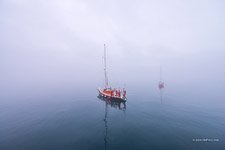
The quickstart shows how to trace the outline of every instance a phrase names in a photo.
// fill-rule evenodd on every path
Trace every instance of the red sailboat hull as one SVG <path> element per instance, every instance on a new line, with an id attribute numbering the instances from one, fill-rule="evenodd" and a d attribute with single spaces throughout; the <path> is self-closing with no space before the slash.
<path id="1" fill-rule="evenodd" d="M 108 92 L 103 92 L 105 91 L 99 88 L 98 90 L 99 94 L 99 96 L 103 97 L 104 98 L 108 98 L 106 99 L 112 100 L 125 101 L 127 100 L 126 97 L 120 96 L 113 96 Z"/>

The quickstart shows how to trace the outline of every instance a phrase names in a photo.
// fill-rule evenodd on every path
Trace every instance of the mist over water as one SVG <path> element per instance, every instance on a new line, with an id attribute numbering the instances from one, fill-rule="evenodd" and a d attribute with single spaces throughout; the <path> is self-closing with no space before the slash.
<path id="1" fill-rule="evenodd" d="M 94 2 L 76 0 L 54 1 L 2 0 L 0 4 L 0 144 L 0 150 L 23 149 L 40 149 L 44 150 L 53 149 L 148 149 L 222 149 L 225 145 L 225 110 L 225 91 L 225 72 L 224 68 L 225 58 L 225 2 L 220 0 L 212 1 L 144 1 L 104 1 L 98 0 Z M 126 109 L 119 109 L 118 105 L 98 99 L 98 93 L 97 88 L 104 86 L 103 60 L 103 44 L 106 44 L 107 52 L 107 64 L 110 86 L 121 88 L 125 87 L 127 91 Z M 160 65 L 162 69 L 162 79 L 165 83 L 165 89 L 161 92 L 162 100 L 158 86 L 160 78 Z M 198 142 L 194 139 L 214 139 L 219 141 Z"/>

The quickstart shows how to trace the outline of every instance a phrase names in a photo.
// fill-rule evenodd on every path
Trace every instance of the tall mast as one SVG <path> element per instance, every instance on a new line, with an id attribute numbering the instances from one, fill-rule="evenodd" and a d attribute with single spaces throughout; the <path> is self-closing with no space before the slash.
<path id="1" fill-rule="evenodd" d="M 105 82 L 105 88 L 108 88 L 108 82 L 107 71 L 106 58 L 106 46 L 104 43 L 104 68 Z"/>

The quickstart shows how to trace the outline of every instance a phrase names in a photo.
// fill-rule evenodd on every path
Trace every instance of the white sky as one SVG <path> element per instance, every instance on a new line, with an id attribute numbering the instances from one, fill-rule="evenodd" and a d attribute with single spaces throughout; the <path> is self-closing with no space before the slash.
<path id="1" fill-rule="evenodd" d="M 6 86 L 11 87 L 14 85 L 23 86 L 34 84 L 46 84 L 58 86 L 64 84 L 84 84 L 93 83 L 97 86 L 102 85 L 103 79 L 102 65 L 103 43 L 107 44 L 109 71 L 109 76 L 111 83 L 120 86 L 124 84 L 154 84 L 158 82 L 159 70 L 159 66 L 163 65 L 163 73 L 164 79 L 171 87 L 196 82 L 207 84 L 218 87 L 225 87 L 224 72 L 225 59 L 225 0 L 156 0 L 152 1 L 148 0 L 67 0 L 0 0 L 0 61 L 2 89 Z"/>

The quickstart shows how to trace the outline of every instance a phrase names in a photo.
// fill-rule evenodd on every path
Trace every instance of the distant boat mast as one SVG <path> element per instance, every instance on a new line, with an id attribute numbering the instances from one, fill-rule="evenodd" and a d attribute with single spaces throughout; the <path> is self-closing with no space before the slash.
<path id="1" fill-rule="evenodd" d="M 158 84 L 159 89 L 163 89 L 164 87 L 164 82 L 162 80 L 162 70 L 160 65 L 160 77 L 159 86 Z"/>
<path id="2" fill-rule="evenodd" d="M 162 69 L 160 65 L 160 83 L 162 80 Z"/>
<path id="3" fill-rule="evenodd" d="M 108 88 L 108 80 L 107 71 L 106 58 L 106 46 L 104 43 L 104 69 L 105 83 L 105 88 Z"/>

